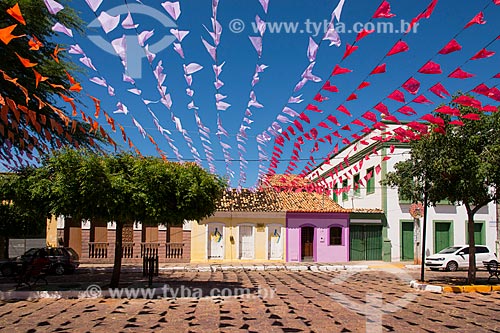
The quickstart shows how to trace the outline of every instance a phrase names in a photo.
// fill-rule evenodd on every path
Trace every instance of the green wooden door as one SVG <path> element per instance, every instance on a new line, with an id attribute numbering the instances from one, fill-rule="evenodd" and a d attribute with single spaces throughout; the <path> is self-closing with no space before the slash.
<path id="1" fill-rule="evenodd" d="M 475 244 L 478 245 L 486 245 L 485 235 L 484 228 L 484 223 L 480 222 L 482 223 L 474 223 L 474 234 Z M 469 244 L 469 238 L 467 226 L 467 221 L 466 224 L 466 236 L 467 244 Z"/>
<path id="2" fill-rule="evenodd" d="M 401 247 L 401 260 L 414 260 L 414 222 L 402 222 L 401 226 L 402 230 L 401 241 L 402 242 Z"/>
<path id="3" fill-rule="evenodd" d="M 364 233 L 363 226 L 359 225 L 350 225 L 350 260 L 353 261 L 365 260 L 365 252 L 366 252 L 365 248 Z"/>
<path id="4" fill-rule="evenodd" d="M 447 247 L 451 246 L 450 242 L 451 238 L 451 223 L 447 222 L 436 222 L 435 225 L 435 250 L 434 252 L 436 253 Z"/>
<path id="5" fill-rule="evenodd" d="M 369 260 L 382 260 L 382 226 L 364 225 L 350 225 L 350 261 Z"/>

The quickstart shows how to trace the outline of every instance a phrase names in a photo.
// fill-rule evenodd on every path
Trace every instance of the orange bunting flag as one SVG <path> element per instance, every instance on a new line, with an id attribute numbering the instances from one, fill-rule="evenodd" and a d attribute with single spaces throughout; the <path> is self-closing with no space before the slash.
<path id="1" fill-rule="evenodd" d="M 27 25 L 26 24 L 25 20 L 20 10 L 19 4 L 16 3 L 13 7 L 8 9 L 7 11 L 7 15 L 8 14 L 18 21 L 20 23 L 23 25 Z"/>
<path id="2" fill-rule="evenodd" d="M 127 137 L 124 129 L 120 124 L 118 125 L 121 131 L 122 135 L 124 141 L 127 142 Z"/>
<path id="3" fill-rule="evenodd" d="M 72 116 L 77 116 L 76 105 L 74 102 L 74 99 L 69 97 L 62 94 L 59 94 L 63 100 L 71 105 L 73 112 Z"/>
<path id="4" fill-rule="evenodd" d="M 28 59 L 22 57 L 16 52 L 14 52 L 19 59 L 23 65 L 23 66 L 27 68 L 34 67 L 38 64 L 37 63 L 33 63 Z"/>
<path id="5" fill-rule="evenodd" d="M 30 47 L 29 51 L 30 50 L 37 51 L 44 45 L 34 36 L 29 40 L 28 44 Z"/>
<path id="6" fill-rule="evenodd" d="M 49 78 L 44 76 L 43 76 L 39 73 L 36 70 L 32 69 L 35 75 L 36 83 L 36 88 L 38 88 L 39 83 L 47 80 Z M 37 98 L 39 101 L 40 104 L 41 102 L 41 100 Z M 39 108 L 41 108 L 40 106 Z"/>
<path id="7" fill-rule="evenodd" d="M 72 85 L 76 85 L 74 84 L 79 83 L 66 71 L 65 70 L 66 76 L 67 74 L 68 79 Z"/>
<path id="8" fill-rule="evenodd" d="M 88 95 L 93 101 L 94 102 L 96 111 L 95 112 L 94 116 L 97 120 L 99 118 L 100 110 L 101 110 L 100 105 L 100 100 L 90 95 Z"/>
<path id="9" fill-rule="evenodd" d="M 77 83 L 73 85 L 68 89 L 71 91 L 77 92 L 81 92 L 82 88 L 80 83 Z"/>
<path id="10" fill-rule="evenodd" d="M 22 35 L 16 36 L 12 34 L 13 30 L 17 27 L 17 24 L 16 24 L 0 29 L 0 39 L 5 45 L 9 44 L 12 39 L 17 38 L 23 37 L 26 35 Z"/>
<path id="11" fill-rule="evenodd" d="M 58 46 L 60 45 L 57 45 L 53 52 L 53 54 L 51 55 L 54 60 L 58 63 L 59 63 L 58 53 L 67 49 L 63 49 Z"/>

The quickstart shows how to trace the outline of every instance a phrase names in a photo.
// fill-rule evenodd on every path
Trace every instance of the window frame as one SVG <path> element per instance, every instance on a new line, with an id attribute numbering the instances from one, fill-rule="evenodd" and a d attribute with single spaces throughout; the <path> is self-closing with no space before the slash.
<path id="1" fill-rule="evenodd" d="M 371 167 L 367 169 L 366 174 L 367 176 L 371 171 L 372 176 L 367 180 L 366 187 L 366 193 L 367 195 L 375 193 L 375 178 L 374 167 Z"/>
<path id="2" fill-rule="evenodd" d="M 344 245 L 343 228 L 342 226 L 337 225 L 333 225 L 329 227 L 329 231 L 328 244 L 330 246 L 342 246 Z M 340 240 L 340 242 L 341 243 L 337 244 L 332 243 L 332 238 L 333 232 L 332 234 L 332 229 L 335 229 L 340 231 L 340 234 L 334 238 Z"/>

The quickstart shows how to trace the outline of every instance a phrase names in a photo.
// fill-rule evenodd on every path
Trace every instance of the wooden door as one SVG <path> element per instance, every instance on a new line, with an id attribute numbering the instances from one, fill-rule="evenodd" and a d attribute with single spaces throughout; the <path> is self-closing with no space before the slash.
<path id="1" fill-rule="evenodd" d="M 240 258 L 243 259 L 253 259 L 254 255 L 253 229 L 253 227 L 251 226 L 239 226 L 239 234 L 240 254 Z"/>
<path id="2" fill-rule="evenodd" d="M 447 222 L 436 222 L 435 225 L 435 250 L 434 252 L 436 253 L 447 247 L 451 246 L 451 223 Z"/>
<path id="3" fill-rule="evenodd" d="M 401 260 L 414 260 L 414 222 L 402 222 L 401 227 L 402 228 L 401 233 Z"/>
<path id="4" fill-rule="evenodd" d="M 282 231 L 281 226 L 277 225 L 275 226 L 269 226 L 268 233 L 269 231 L 269 259 L 283 259 L 283 250 Z"/>
<path id="5" fill-rule="evenodd" d="M 314 228 L 312 227 L 302 227 L 301 230 L 301 237 L 302 253 L 301 258 L 302 256 L 302 260 L 312 260 L 313 258 L 314 232 Z"/>
<path id="6" fill-rule="evenodd" d="M 224 230 L 222 225 L 214 225 L 210 224 L 208 227 L 208 259 L 224 259 Z"/>

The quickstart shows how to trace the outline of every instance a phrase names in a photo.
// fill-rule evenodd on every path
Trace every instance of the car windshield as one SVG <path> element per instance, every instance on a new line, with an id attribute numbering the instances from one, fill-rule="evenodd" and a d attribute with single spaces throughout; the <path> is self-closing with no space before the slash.
<path id="1" fill-rule="evenodd" d="M 450 254 L 455 252 L 461 248 L 462 247 L 450 247 L 446 248 L 438 252 L 440 254 Z"/>
<path id="2" fill-rule="evenodd" d="M 31 249 L 27 251 L 22 255 L 25 256 L 32 256 L 40 249 L 36 248 L 31 248 Z"/>

